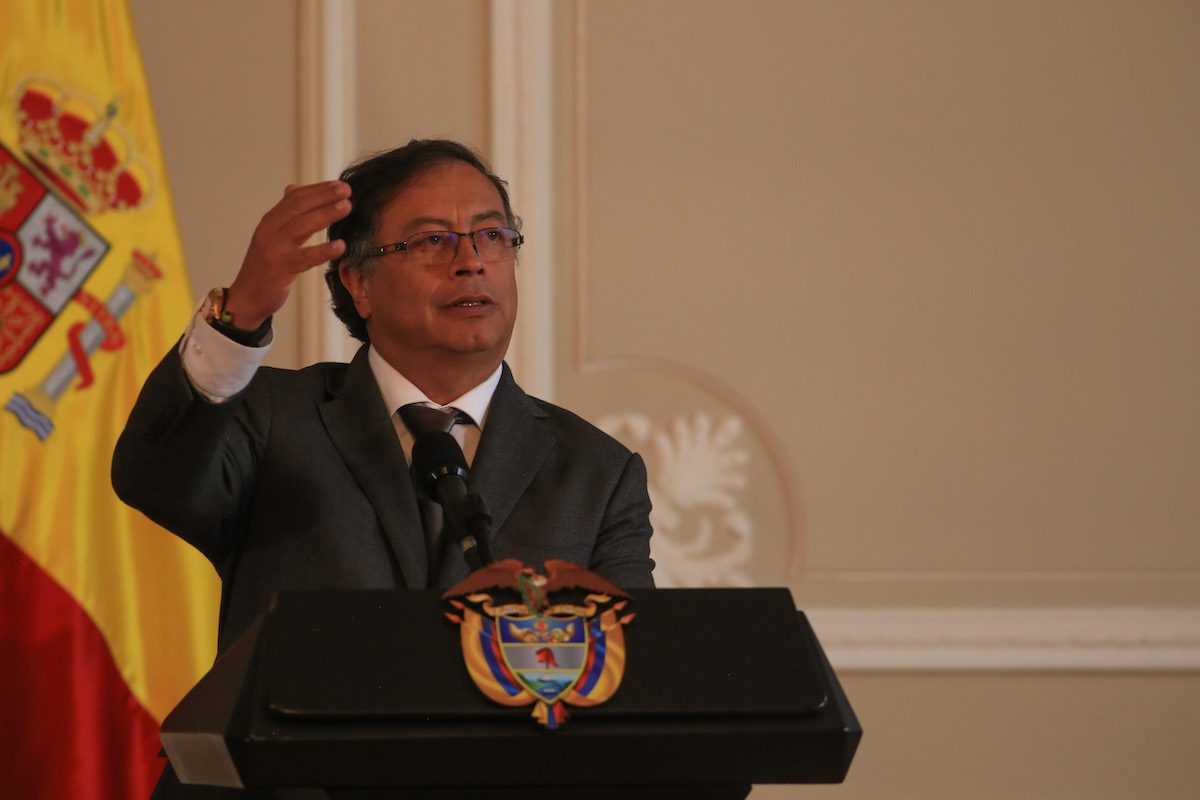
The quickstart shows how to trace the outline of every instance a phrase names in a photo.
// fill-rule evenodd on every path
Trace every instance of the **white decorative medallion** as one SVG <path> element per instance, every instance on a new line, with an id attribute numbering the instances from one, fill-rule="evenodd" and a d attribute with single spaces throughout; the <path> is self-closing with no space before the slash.
<path id="1" fill-rule="evenodd" d="M 599 427 L 641 453 L 647 464 L 652 511 L 650 517 L 653 528 L 652 555 L 656 562 L 655 581 L 661 587 L 752 586 L 748 570 L 752 549 L 753 521 L 743 506 L 748 453 L 742 446 L 743 425 L 739 418 L 730 414 L 719 421 L 702 411 L 689 416 L 677 416 L 666 425 L 657 425 L 645 414 L 631 413 L 605 416 L 599 420 Z"/>

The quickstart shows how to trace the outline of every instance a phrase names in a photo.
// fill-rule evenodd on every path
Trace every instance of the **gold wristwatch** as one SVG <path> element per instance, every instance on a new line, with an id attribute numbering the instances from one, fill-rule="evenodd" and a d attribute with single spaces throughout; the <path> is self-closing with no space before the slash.
<path id="1" fill-rule="evenodd" d="M 230 326 L 234 325 L 232 317 L 225 308 L 227 288 L 223 287 L 211 289 L 206 298 L 206 303 L 204 311 L 204 318 L 209 324 L 220 323 Z"/>
<path id="2" fill-rule="evenodd" d="M 271 330 L 272 316 L 268 316 L 256 329 L 248 330 L 237 327 L 232 316 L 225 308 L 228 292 L 228 288 L 215 288 L 206 297 L 203 313 L 205 322 L 226 337 L 245 346 L 260 346 Z"/>

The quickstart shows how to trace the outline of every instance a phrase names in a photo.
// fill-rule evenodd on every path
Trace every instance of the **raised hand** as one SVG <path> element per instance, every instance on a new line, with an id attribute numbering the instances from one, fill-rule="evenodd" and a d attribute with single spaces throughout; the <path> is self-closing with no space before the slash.
<path id="1" fill-rule="evenodd" d="M 228 290 L 225 307 L 237 328 L 254 329 L 284 305 L 294 281 L 299 274 L 339 256 L 344 252 L 346 245 L 341 239 L 309 245 L 310 238 L 350 212 L 350 186 L 340 181 L 329 181 L 310 185 L 285 187 L 283 198 L 264 215 L 255 230 L 238 274 Z"/>

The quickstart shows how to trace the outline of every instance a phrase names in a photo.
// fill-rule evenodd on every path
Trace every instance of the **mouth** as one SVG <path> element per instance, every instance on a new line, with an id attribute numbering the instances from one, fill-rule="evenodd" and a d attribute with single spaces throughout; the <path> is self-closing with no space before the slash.
<path id="1" fill-rule="evenodd" d="M 477 308 L 481 308 L 485 306 L 494 305 L 494 301 L 489 297 L 485 295 L 471 295 L 454 299 L 443 307 L 448 308 L 463 308 L 468 309 Z"/>

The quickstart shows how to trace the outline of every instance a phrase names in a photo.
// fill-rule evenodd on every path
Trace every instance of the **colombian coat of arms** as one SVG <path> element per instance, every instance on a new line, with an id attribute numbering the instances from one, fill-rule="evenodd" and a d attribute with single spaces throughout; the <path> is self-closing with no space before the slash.
<path id="1" fill-rule="evenodd" d="M 568 717 L 566 705 L 593 706 L 607 701 L 618 689 L 623 676 L 626 656 L 623 628 L 635 615 L 627 613 L 628 595 L 596 574 L 561 560 L 546 561 L 544 575 L 511 558 L 477 570 L 444 595 L 450 606 L 447 617 L 460 626 L 460 638 L 467 670 L 477 687 L 492 701 L 509 706 L 535 705 L 531 716 L 548 729 L 558 728 Z"/>

